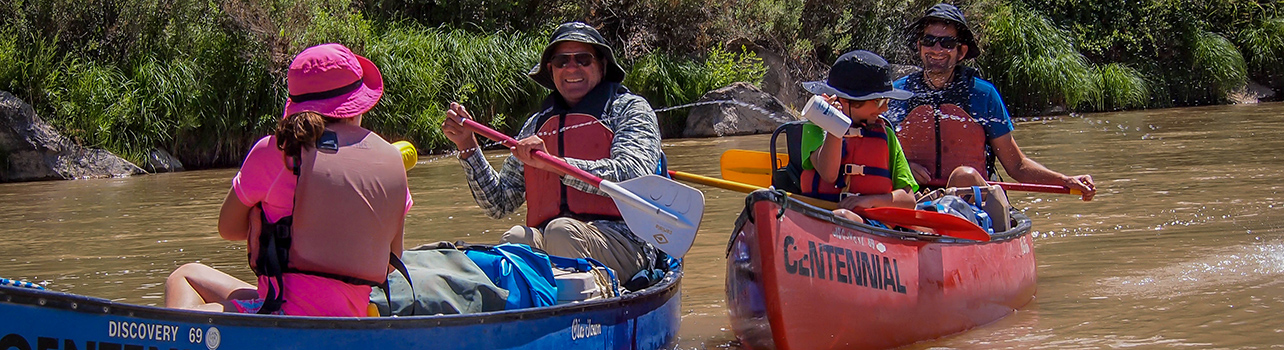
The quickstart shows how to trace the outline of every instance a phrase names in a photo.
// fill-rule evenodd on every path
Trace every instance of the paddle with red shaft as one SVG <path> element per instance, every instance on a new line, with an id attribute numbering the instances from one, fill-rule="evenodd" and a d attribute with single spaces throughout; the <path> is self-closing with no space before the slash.
<path id="1" fill-rule="evenodd" d="M 613 199 L 625 222 L 636 236 L 662 250 L 669 255 L 680 258 L 684 256 L 692 245 L 704 210 L 704 194 L 693 188 L 656 175 L 646 175 L 617 183 L 602 179 L 541 151 L 535 151 L 532 155 L 539 160 L 556 167 L 560 170 L 601 190 Z M 515 147 L 518 143 L 514 139 L 469 119 L 463 119 L 463 125 L 474 132 L 510 147 Z"/>
<path id="2" fill-rule="evenodd" d="M 764 187 L 771 185 L 770 153 L 766 152 L 734 149 L 723 152 L 721 164 L 722 177 L 726 179 Z M 1081 195 L 1080 191 L 1062 186 L 1052 185 L 1003 182 L 988 181 L 989 185 L 997 185 L 1008 191 L 1019 191 Z M 945 187 L 945 179 L 938 179 L 922 185 L 937 187 Z M 778 162 L 777 168 L 780 168 L 789 161 L 786 154 L 777 154 Z"/>
<path id="3" fill-rule="evenodd" d="M 998 185 L 1006 191 L 1019 191 L 1066 194 L 1082 195 L 1081 191 L 1062 186 L 1041 184 L 1016 183 L 1004 182 L 986 181 L 990 185 Z M 934 187 L 945 187 L 946 183 L 946 179 L 935 179 L 924 184 L 924 185 Z"/>
<path id="4" fill-rule="evenodd" d="M 985 242 L 990 240 L 989 233 L 969 220 L 954 215 L 936 212 L 894 207 L 879 207 L 881 208 L 854 209 L 854 211 L 867 218 L 892 225 L 904 226 L 924 231 L 930 231 L 945 236 L 967 239 Z M 682 172 L 670 170 L 669 174 L 674 178 L 685 181 L 746 193 L 764 188 L 747 184 Z M 821 208 L 833 210 L 837 207 L 837 203 L 789 193 L 790 197 Z"/>

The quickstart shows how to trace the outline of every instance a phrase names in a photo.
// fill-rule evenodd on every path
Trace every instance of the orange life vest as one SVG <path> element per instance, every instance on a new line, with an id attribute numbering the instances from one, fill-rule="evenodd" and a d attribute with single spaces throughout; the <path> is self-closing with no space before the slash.
<path id="1" fill-rule="evenodd" d="M 876 123 L 853 130 L 858 135 L 849 135 L 843 139 L 842 161 L 838 183 L 832 183 L 824 180 L 815 169 L 802 171 L 800 179 L 802 194 L 812 197 L 834 201 L 841 200 L 842 193 L 859 194 L 885 194 L 894 191 L 890 168 L 890 154 L 887 130 L 883 121 L 879 119 Z"/>
<path id="2" fill-rule="evenodd" d="M 374 133 L 358 126 L 343 124 L 330 124 L 316 147 L 304 147 L 296 171 L 298 176 L 293 214 L 274 223 L 267 223 L 264 216 L 261 231 L 252 226 L 249 239 L 250 264 L 259 275 L 273 275 L 270 265 L 285 262 L 276 272 L 309 274 L 335 279 L 353 284 L 378 285 L 386 281 L 392 242 L 403 233 L 407 190 L 405 170 L 399 150 Z M 284 249 L 274 254 L 270 248 Z"/>
<path id="3" fill-rule="evenodd" d="M 582 220 L 596 220 L 601 219 L 620 220 L 621 215 L 613 200 L 606 196 L 589 193 L 564 185 L 559 175 L 527 165 L 524 169 L 526 199 L 528 208 L 526 226 L 542 227 L 552 220 L 559 217 L 570 217 Z M 548 117 L 538 128 L 539 135 L 556 135 L 544 138 L 545 146 L 548 152 L 559 157 L 589 160 L 597 160 L 609 157 L 614 133 L 599 122 L 597 117 L 591 115 L 578 113 L 570 113 Z M 577 126 L 573 128 L 566 129 L 567 126 Z"/>
<path id="4" fill-rule="evenodd" d="M 956 105 L 946 103 L 935 109 L 929 105 L 921 105 L 912 110 L 899 125 L 898 138 L 908 161 L 922 165 L 932 174 L 933 178 L 944 178 L 958 166 L 969 166 L 977 170 L 985 179 L 990 177 L 987 165 L 986 135 L 983 126 L 972 118 L 964 109 Z"/>

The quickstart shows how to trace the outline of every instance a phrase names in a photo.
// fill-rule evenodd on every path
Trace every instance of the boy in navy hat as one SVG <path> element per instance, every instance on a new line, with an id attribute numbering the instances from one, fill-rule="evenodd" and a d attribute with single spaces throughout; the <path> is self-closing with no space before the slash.
<path id="1" fill-rule="evenodd" d="M 831 68 L 827 80 L 803 83 L 804 88 L 822 97 L 853 121 L 844 136 L 832 134 L 811 123 L 803 127 L 802 149 L 804 157 L 801 181 L 802 194 L 818 198 L 839 201 L 839 208 L 834 213 L 860 223 L 864 220 L 848 209 L 861 208 L 888 207 L 914 208 L 917 185 L 890 124 L 879 116 L 886 111 L 889 99 L 904 100 L 913 96 L 912 92 L 894 88 L 889 75 L 888 64 L 883 58 L 869 51 L 858 50 L 842 55 Z"/>

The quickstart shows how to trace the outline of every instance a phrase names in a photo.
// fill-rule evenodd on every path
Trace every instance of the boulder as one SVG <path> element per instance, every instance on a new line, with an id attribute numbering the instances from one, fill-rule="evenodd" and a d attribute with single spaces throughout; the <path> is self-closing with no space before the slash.
<path id="1" fill-rule="evenodd" d="M 1275 94 L 1271 88 L 1255 82 L 1249 81 L 1246 85 L 1228 93 L 1226 98 L 1233 104 L 1253 104 L 1258 103 L 1263 100 L 1269 100 L 1273 98 Z"/>
<path id="2" fill-rule="evenodd" d="M 764 66 L 768 68 L 760 85 L 762 90 L 776 97 L 787 105 L 796 108 L 801 108 L 812 95 L 801 87 L 801 82 L 819 79 L 823 79 L 828 68 L 815 60 L 804 60 L 792 59 L 747 39 L 741 38 L 728 42 L 727 47 L 733 50 L 743 48 L 754 53 L 761 59 Z"/>
<path id="3" fill-rule="evenodd" d="M 174 172 L 185 171 L 182 162 L 168 152 L 162 149 L 152 149 L 149 153 L 146 165 L 145 163 L 146 170 L 152 173 Z"/>
<path id="4" fill-rule="evenodd" d="M 59 134 L 49 125 L 36 115 L 32 107 L 8 92 L 0 91 L 0 182 L 111 177 L 145 174 L 143 169 L 105 150 L 84 148 Z"/>
<path id="5" fill-rule="evenodd" d="M 709 92 L 700 98 L 696 106 L 691 109 L 687 118 L 683 137 L 707 137 L 769 133 L 782 123 L 799 120 L 800 116 L 794 111 L 788 108 L 773 96 L 748 83 L 738 82 L 726 87 Z"/>

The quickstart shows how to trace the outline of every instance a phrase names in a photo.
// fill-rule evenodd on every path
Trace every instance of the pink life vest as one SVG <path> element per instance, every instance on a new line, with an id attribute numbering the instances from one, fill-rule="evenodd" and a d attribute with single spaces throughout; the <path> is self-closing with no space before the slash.
<path id="1" fill-rule="evenodd" d="M 986 148 L 987 141 L 984 127 L 972 118 L 963 108 L 953 104 L 942 104 L 938 112 L 929 105 L 924 105 L 914 108 L 900 124 L 899 137 L 907 161 L 925 166 L 934 178 L 944 178 L 958 166 L 969 166 L 977 170 L 985 178 L 989 178 Z"/>
<path id="2" fill-rule="evenodd" d="M 386 281 L 392 243 L 403 234 L 408 183 L 399 150 L 374 133 L 358 126 L 343 124 L 328 124 L 324 135 L 315 147 L 304 147 L 296 171 L 299 177 L 295 192 L 295 203 L 292 215 L 269 225 L 264 217 L 263 231 L 251 229 L 249 240 L 250 263 L 258 275 L 273 275 L 270 265 L 285 260 L 286 264 L 276 272 L 309 274 L 335 279 L 353 284 L 378 285 Z M 272 236 L 263 237 L 263 232 L 286 233 L 286 240 L 271 240 Z M 270 253 L 271 247 L 289 249 L 284 256 Z"/>

